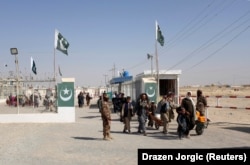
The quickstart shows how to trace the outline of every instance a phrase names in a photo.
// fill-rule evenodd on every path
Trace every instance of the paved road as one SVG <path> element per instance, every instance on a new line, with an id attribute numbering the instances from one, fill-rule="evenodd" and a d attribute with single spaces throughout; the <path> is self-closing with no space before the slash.
<path id="1" fill-rule="evenodd" d="M 114 164 L 125 165 L 137 165 L 137 152 L 139 148 L 160 148 L 164 149 L 183 148 L 187 148 L 191 149 L 198 148 L 229 148 L 233 147 L 237 148 L 245 147 L 250 148 L 250 123 L 222 122 L 211 123 L 205 131 L 203 135 L 199 136 L 192 130 L 190 139 L 179 140 L 176 133 L 177 124 L 174 120 L 170 125 L 170 133 L 166 135 L 161 133 L 162 127 L 157 130 L 154 128 L 148 128 L 148 136 L 144 136 L 136 133 L 138 124 L 135 117 L 132 122 L 132 133 L 128 134 L 122 133 L 123 125 L 120 121 L 117 114 L 112 114 L 112 120 L 111 133 L 114 138 L 112 141 L 104 141 L 102 138 L 102 122 L 97 107 L 91 106 L 92 107 L 76 108 L 76 123 L 58 123 L 38 124 L 34 123 L 10 124 L 1 124 L 0 129 L 1 138 L 0 143 L 0 164 L 9 165 L 66 165 L 110 165 Z"/>

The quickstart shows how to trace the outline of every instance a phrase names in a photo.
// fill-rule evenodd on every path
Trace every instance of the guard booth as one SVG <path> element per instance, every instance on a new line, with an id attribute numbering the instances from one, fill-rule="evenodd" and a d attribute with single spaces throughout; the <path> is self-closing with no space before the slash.
<path id="1" fill-rule="evenodd" d="M 144 78 L 137 78 L 135 81 L 135 94 L 136 98 L 140 98 L 139 97 L 141 93 L 146 93 L 150 101 L 152 101 L 156 102 L 157 100 L 157 82 L 154 77 L 146 77 Z"/>
<path id="2" fill-rule="evenodd" d="M 136 96 L 138 96 L 140 92 L 143 92 L 143 88 L 145 93 L 146 93 L 150 96 L 150 94 L 152 95 L 153 93 L 147 93 L 148 92 L 150 91 L 153 92 L 154 89 L 157 89 L 156 96 L 152 98 L 151 99 L 157 102 L 160 101 L 161 98 L 169 92 L 173 92 L 175 95 L 175 101 L 178 105 L 179 103 L 179 75 L 181 74 L 181 70 L 160 70 L 158 75 L 159 77 L 159 83 L 157 83 L 156 74 L 153 74 L 153 77 L 150 70 L 148 70 L 136 75 L 134 83 L 135 83 L 136 91 Z"/>
<path id="3" fill-rule="evenodd" d="M 145 93 L 149 96 L 149 100 L 157 102 L 165 95 L 170 91 L 174 93 L 175 95 L 175 102 L 179 104 L 179 75 L 181 74 L 181 70 L 170 70 L 168 71 L 164 70 L 160 70 L 158 76 L 159 74 L 159 83 L 157 83 L 156 75 L 154 73 L 152 76 L 151 70 L 149 70 L 141 73 L 135 76 L 135 78 L 132 78 L 132 76 L 128 79 L 115 78 L 110 81 L 110 83 L 112 87 L 112 91 L 115 91 L 122 92 L 127 96 L 131 96 L 132 100 L 136 100 L 140 95 L 141 93 Z M 115 83 L 118 82 L 120 83 Z M 159 93 L 158 91 L 159 88 Z"/>
<path id="4" fill-rule="evenodd" d="M 127 96 L 130 96 L 132 100 L 132 101 L 136 101 L 139 97 L 141 93 L 146 93 L 151 101 L 156 101 L 156 88 L 157 84 L 154 77 L 149 77 L 147 78 L 143 78 L 135 79 L 121 83 L 119 85 L 120 92 L 124 93 L 126 97 Z M 118 88 L 118 86 L 114 84 L 113 85 L 113 90 L 119 89 Z"/>
<path id="5" fill-rule="evenodd" d="M 126 71 L 124 71 L 123 74 L 118 77 L 115 77 L 111 79 L 109 83 L 111 84 L 111 91 L 112 93 L 116 92 L 120 93 L 121 92 L 125 93 L 124 92 L 122 89 L 123 84 L 127 82 L 131 82 L 133 78 L 133 76 L 130 76 L 128 72 Z M 127 96 L 128 96 L 126 92 L 125 94 Z"/>

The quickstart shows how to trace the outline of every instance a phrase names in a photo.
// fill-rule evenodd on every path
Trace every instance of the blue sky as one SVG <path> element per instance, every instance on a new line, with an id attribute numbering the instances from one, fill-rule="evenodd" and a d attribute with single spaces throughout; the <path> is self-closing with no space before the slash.
<path id="1" fill-rule="evenodd" d="M 75 77 L 77 86 L 97 86 L 104 85 L 114 74 L 111 70 L 115 67 L 116 73 L 125 69 L 133 76 L 151 68 L 151 62 L 147 58 L 147 52 L 155 56 L 155 21 L 157 20 L 165 39 L 165 43 L 163 47 L 157 44 L 159 66 L 159 70 L 182 70 L 180 77 L 180 86 L 186 85 L 229 84 L 233 85 L 250 84 L 249 64 L 250 58 L 250 1 L 246 0 L 128 0 L 46 0 L 41 1 L 27 0 L 2 0 L 0 4 L 1 34 L 0 47 L 0 71 L 2 77 L 9 75 L 10 71 L 15 72 L 14 58 L 10 53 L 10 48 L 14 47 L 18 48 L 19 68 L 23 76 L 31 75 L 36 79 L 42 79 L 53 76 L 54 70 L 54 34 L 56 28 L 70 43 L 67 56 L 56 50 L 56 67 L 60 66 L 63 77 Z M 37 76 L 32 73 L 30 67 L 30 60 L 32 56 L 37 66 Z"/>

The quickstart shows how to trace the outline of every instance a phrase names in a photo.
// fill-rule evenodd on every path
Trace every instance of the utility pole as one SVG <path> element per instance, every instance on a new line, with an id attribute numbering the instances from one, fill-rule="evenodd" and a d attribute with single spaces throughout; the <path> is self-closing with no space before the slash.
<path id="1" fill-rule="evenodd" d="M 106 74 L 104 75 L 105 79 L 105 86 L 107 86 L 107 76 L 109 75 Z"/>
<path id="2" fill-rule="evenodd" d="M 153 55 L 147 54 L 147 59 L 151 59 L 151 76 L 153 76 Z"/>
<path id="3" fill-rule="evenodd" d="M 112 78 L 116 77 L 115 76 L 116 70 L 115 63 L 112 69 L 109 70 L 112 71 Z"/>
<path id="4" fill-rule="evenodd" d="M 107 88 L 108 90 L 107 81 L 107 76 L 109 75 L 105 74 L 104 76 L 105 78 L 105 82 L 106 92 L 108 92 L 108 91 Z"/>
<path id="5" fill-rule="evenodd" d="M 17 58 L 18 53 L 18 49 L 16 48 L 10 48 L 10 50 L 11 54 L 15 56 L 16 73 L 16 93 L 17 105 L 17 109 L 19 115 L 19 71 L 18 56 Z"/>

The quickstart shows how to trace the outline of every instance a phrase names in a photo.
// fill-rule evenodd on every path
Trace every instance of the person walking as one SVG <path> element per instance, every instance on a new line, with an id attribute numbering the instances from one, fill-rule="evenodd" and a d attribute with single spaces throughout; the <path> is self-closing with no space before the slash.
<path id="1" fill-rule="evenodd" d="M 197 99 L 196 106 L 196 110 L 199 111 L 201 116 L 205 116 L 205 109 L 207 106 L 207 101 L 205 96 L 203 96 L 202 90 L 198 89 L 197 92 Z"/>
<path id="2" fill-rule="evenodd" d="M 81 91 L 78 95 L 78 106 L 79 108 L 83 107 L 83 103 L 84 97 L 83 96 L 83 92 Z"/>
<path id="3" fill-rule="evenodd" d="M 182 100 L 181 104 L 182 105 L 180 106 L 185 108 L 185 112 L 186 110 L 189 114 L 187 119 L 189 123 L 189 128 L 187 129 L 192 130 L 194 128 L 195 124 L 195 116 L 196 118 L 195 109 L 195 105 L 193 100 L 192 99 L 192 94 L 190 90 L 188 93 L 187 91 L 186 97 Z M 190 136 L 189 134 L 186 136 Z"/>
<path id="4" fill-rule="evenodd" d="M 170 109 L 169 104 L 167 100 L 167 97 L 169 96 L 164 96 L 161 101 L 160 101 L 158 105 L 160 108 L 160 116 L 162 123 L 163 127 L 163 131 L 162 131 L 165 135 L 168 131 L 169 123 L 169 116 L 167 112 Z"/>
<path id="5" fill-rule="evenodd" d="M 90 101 L 92 98 L 88 92 L 86 95 L 86 103 L 88 107 L 90 105 Z"/>
<path id="6" fill-rule="evenodd" d="M 125 94 L 120 92 L 116 101 L 116 112 L 122 113 L 121 112 L 121 110 L 124 103 L 126 103 L 126 99 Z"/>
<path id="7" fill-rule="evenodd" d="M 126 97 L 126 102 L 123 104 L 121 112 L 121 118 L 123 119 L 124 125 L 123 133 L 126 133 L 128 130 L 128 133 L 131 133 L 131 129 L 130 125 L 131 119 L 133 115 L 133 106 L 131 101 L 131 97 L 129 96 Z"/>
<path id="8" fill-rule="evenodd" d="M 34 98 L 34 107 L 37 107 L 38 109 L 39 105 L 39 100 L 41 100 L 41 96 L 40 93 L 35 93 Z M 17 97 L 16 96 L 16 98 L 17 98 Z"/>
<path id="9" fill-rule="evenodd" d="M 149 126 L 153 127 L 154 123 L 154 121 L 152 117 L 150 116 L 155 116 L 157 106 L 156 108 L 156 106 L 154 101 L 151 101 L 150 107 L 149 108 L 148 113 L 150 113 L 150 115 L 148 115 L 148 121 L 149 119 L 148 123 L 148 127 Z"/>
<path id="10" fill-rule="evenodd" d="M 169 103 L 170 107 L 170 109 L 169 114 L 170 118 L 169 122 L 171 122 L 171 120 L 173 120 L 175 118 L 174 109 L 178 108 L 179 106 L 180 105 L 176 104 L 174 98 L 175 98 L 175 94 L 173 92 L 169 92 L 169 97 L 167 99 Z"/>
<path id="11" fill-rule="evenodd" d="M 187 111 L 186 110 L 184 107 L 181 106 L 177 108 L 177 114 L 178 112 L 177 120 L 176 120 L 178 124 L 178 126 L 177 130 L 180 141 L 184 136 L 188 138 L 189 138 L 189 130 L 190 132 L 189 125 L 190 124 L 189 120 L 190 116 L 189 118 L 190 113 Z"/>
<path id="12" fill-rule="evenodd" d="M 116 91 L 112 97 L 113 111 L 115 114 L 117 112 L 119 108 L 118 107 L 118 100 L 119 96 L 117 92 Z"/>
<path id="13" fill-rule="evenodd" d="M 174 113 L 173 109 L 175 109 L 179 106 L 174 103 L 174 94 L 171 92 L 169 92 L 166 97 L 165 96 L 163 100 L 162 98 L 161 105 L 160 114 L 162 122 L 163 122 L 163 131 L 161 131 L 165 134 L 169 133 L 168 132 L 169 127 L 169 123 L 170 123 L 173 118 L 174 120 Z"/>
<path id="14" fill-rule="evenodd" d="M 103 93 L 103 96 L 101 106 L 101 113 L 103 124 L 103 139 L 105 140 L 109 140 L 113 139 L 110 134 L 111 124 L 111 114 L 109 99 L 108 95 L 105 93 Z"/>
<path id="15" fill-rule="evenodd" d="M 97 101 L 97 106 L 99 110 L 100 114 L 101 113 L 102 107 L 102 96 L 99 96 L 98 100 Z"/>
<path id="16" fill-rule="evenodd" d="M 147 119 L 148 114 L 147 116 L 147 111 L 149 108 L 149 99 L 146 93 L 141 93 L 139 99 L 137 100 L 136 107 L 136 113 L 138 117 L 139 126 L 138 127 L 138 133 L 143 133 L 145 137 L 147 135 L 146 130 L 146 125 L 145 127 Z"/>

